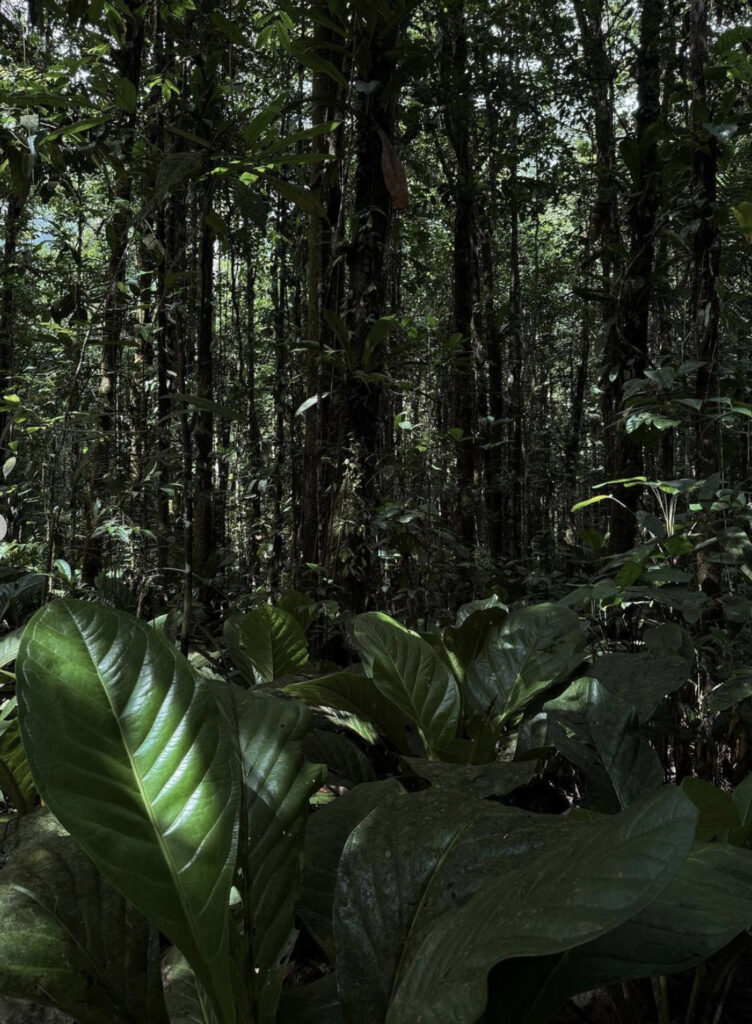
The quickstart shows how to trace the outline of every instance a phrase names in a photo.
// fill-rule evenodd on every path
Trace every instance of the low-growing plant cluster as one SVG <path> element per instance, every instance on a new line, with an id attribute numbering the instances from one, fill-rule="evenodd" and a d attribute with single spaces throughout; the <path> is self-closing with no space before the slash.
<path id="1" fill-rule="evenodd" d="M 697 673 L 693 640 L 677 622 L 648 621 L 634 650 L 602 650 L 584 619 L 565 604 L 543 603 L 510 610 L 496 597 L 461 607 L 453 624 L 422 636 L 379 612 L 356 617 L 351 632 L 360 662 L 339 669 L 311 657 L 306 634 L 319 609 L 300 593 L 287 592 L 277 605 L 261 604 L 227 618 L 223 645 L 186 659 L 160 629 L 119 610 L 71 598 L 53 600 L 1 643 L 4 673 L 15 685 L 0 714 L 0 783 L 5 799 L 0 880 L 0 995 L 56 1006 L 81 1024 L 286 1024 L 394 1024 L 552 1021 L 572 997 L 619 983 L 613 1005 L 626 1022 L 648 995 L 655 1020 L 706 1021 L 718 1012 L 733 969 L 745 956 L 752 916 L 752 775 L 730 792 L 690 776 L 677 786 L 656 739 L 664 709 Z"/>

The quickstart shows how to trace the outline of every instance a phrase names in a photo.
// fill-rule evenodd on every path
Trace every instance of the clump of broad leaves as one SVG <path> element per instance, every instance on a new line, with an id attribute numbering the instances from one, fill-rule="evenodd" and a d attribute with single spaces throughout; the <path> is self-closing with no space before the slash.
<path id="1" fill-rule="evenodd" d="M 164 634 L 123 612 L 66 598 L 40 609 L 25 629 L 15 663 L 17 703 L 0 715 L 0 729 L 14 730 L 16 760 L 0 768 L 24 796 L 5 823 L 0 876 L 0 994 L 57 1006 L 82 1024 L 271 1024 L 276 1021 L 328 1024 L 460 1024 L 503 1019 L 506 1024 L 544 1024 L 575 994 L 614 982 L 684 971 L 704 963 L 752 926 L 752 780 L 729 794 L 705 784 L 665 786 L 660 765 L 645 730 L 664 696 L 682 686 L 692 669 L 685 635 L 670 627 L 655 627 L 640 652 L 588 658 L 578 615 L 562 606 L 537 605 L 510 612 L 496 600 L 466 606 L 442 633 L 420 636 L 377 612 L 358 617 L 353 632 L 362 663 L 322 674 L 310 662 L 305 631 L 315 614 L 303 599 L 230 617 L 224 636 L 235 669 L 225 678 L 202 659 L 185 659 Z M 532 776 L 541 755 L 555 749 L 584 779 L 583 806 L 563 815 L 533 813 L 503 802 Z M 303 985 L 296 965 L 300 948 L 317 949 L 315 980 Z M 375 750 L 389 750 L 395 768 L 387 778 Z"/>

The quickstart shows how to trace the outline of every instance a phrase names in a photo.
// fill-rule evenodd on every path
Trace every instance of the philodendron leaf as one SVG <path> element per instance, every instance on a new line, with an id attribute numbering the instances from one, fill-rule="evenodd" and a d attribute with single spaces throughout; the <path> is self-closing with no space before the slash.
<path id="1" fill-rule="evenodd" d="M 465 788 L 476 797 L 484 798 L 505 796 L 529 781 L 534 771 L 534 766 L 530 761 L 512 762 L 492 762 L 480 765 L 462 765 L 439 762 L 434 762 L 416 758 L 402 759 L 416 776 L 426 779 L 435 788 Z"/>
<path id="2" fill-rule="evenodd" d="M 163 999 L 159 966 L 159 933 L 110 885 L 83 850 L 59 825 L 52 829 L 49 820 L 41 822 L 38 835 L 20 844 L 0 873 L 0 991 L 4 995 L 57 1007 L 83 1024 L 167 1024 L 167 1015 Z M 40 811 L 39 819 L 52 819 L 52 815 Z"/>
<path id="3" fill-rule="evenodd" d="M 650 653 L 631 654 L 618 652 L 606 654 L 595 659 L 588 673 L 599 681 L 608 692 L 634 706 L 642 723 L 646 722 L 655 712 L 664 697 L 682 687 L 689 678 L 692 667 L 687 659 L 679 655 L 657 655 Z"/>
<path id="4" fill-rule="evenodd" d="M 507 614 L 503 605 L 484 602 L 475 602 L 479 607 L 461 617 L 461 613 L 470 606 L 463 606 L 458 615 L 458 624 L 444 629 L 442 633 L 443 642 L 452 659 L 453 666 L 460 680 L 464 680 L 467 669 L 480 654 L 489 632 L 493 626 L 503 622 Z"/>
<path id="5" fill-rule="evenodd" d="M 26 626 L 17 664 L 20 731 L 37 785 L 47 804 L 115 886 L 159 927 L 184 953 L 215 1004 L 220 1024 L 235 1022 L 228 954 L 228 907 L 237 847 L 238 775 L 232 742 L 209 686 L 164 636 L 126 613 L 67 598 L 43 607 Z"/>
<path id="6" fill-rule="evenodd" d="M 507 958 L 561 952 L 611 930 L 652 902 L 682 866 L 692 844 L 697 814 L 690 801 L 677 789 L 668 789 L 618 815 L 582 822 L 526 814 L 485 804 L 480 816 L 464 793 L 452 801 L 449 793 L 433 795 L 447 802 L 442 812 L 433 805 L 422 815 L 419 801 L 430 801 L 428 793 L 375 811 L 351 834 L 342 857 L 335 908 L 335 933 L 339 982 L 345 1024 L 415 1024 L 429 1020 L 438 1024 L 472 1024 L 480 1018 L 486 999 L 486 976 L 491 966 Z"/>
<path id="7" fill-rule="evenodd" d="M 335 784 L 351 788 L 360 784 L 376 781 L 376 774 L 370 761 L 355 743 L 342 733 L 322 728 L 315 728 L 306 736 L 305 749 L 306 756 L 311 762 L 327 764 L 329 779 Z"/>
<path id="8" fill-rule="evenodd" d="M 235 689 L 228 691 L 239 739 L 243 782 L 237 886 L 241 896 L 243 919 L 243 976 L 250 987 L 254 1024 L 273 1024 L 288 958 L 295 936 L 293 911 L 302 876 L 303 844 L 311 795 L 325 782 L 326 766 L 307 762 L 302 748 L 312 724 L 311 714 L 303 704 L 271 695 Z"/>
<path id="9" fill-rule="evenodd" d="M 650 905 L 612 931 L 559 956 L 510 961 L 495 972 L 493 988 L 498 994 L 498 1003 L 492 998 L 489 1020 L 498 1020 L 501 1013 L 506 1024 L 547 1024 L 566 1000 L 577 994 L 618 981 L 681 972 L 700 964 L 752 924 L 752 852 L 723 845 L 699 845 L 692 851 L 678 873 Z"/>
<path id="10" fill-rule="evenodd" d="M 165 953 L 162 959 L 162 968 L 164 996 L 168 1011 L 170 1024 L 213 1024 L 211 1012 L 203 1006 L 194 974 L 185 958 L 175 946 L 171 946 Z"/>
<path id="11" fill-rule="evenodd" d="M 657 755 L 640 731 L 636 710 L 629 704 L 612 695 L 595 680 L 584 678 L 576 681 L 559 697 L 545 704 L 543 710 L 548 715 L 548 737 L 561 753 L 585 773 L 589 805 L 600 811 L 612 812 L 629 805 L 640 797 L 661 786 L 663 779 L 663 771 Z"/>
<path id="12" fill-rule="evenodd" d="M 12 802 L 16 810 L 21 814 L 26 814 L 34 809 L 36 792 L 36 788 L 21 739 L 16 711 L 16 698 L 12 698 L 0 710 L 0 789 Z"/>
<path id="13" fill-rule="evenodd" d="M 358 616 L 355 623 L 355 633 L 366 671 L 379 691 L 416 725 L 428 753 L 436 756 L 455 739 L 459 722 L 461 705 L 458 685 L 447 664 L 427 642 L 383 613 L 373 612 Z"/>
<path id="14" fill-rule="evenodd" d="M 308 662 L 308 649 L 304 631 L 297 619 L 289 612 L 281 608 L 264 604 L 254 608 L 246 614 L 229 616 L 224 625 L 224 634 L 232 660 L 249 683 L 272 682 L 297 671 Z"/>
<path id="15" fill-rule="evenodd" d="M 370 812 L 386 801 L 406 798 L 405 791 L 395 778 L 360 785 L 344 796 L 316 810 L 311 817 L 306 831 L 303 881 L 298 908 L 298 913 L 308 930 L 324 951 L 333 959 L 332 912 L 339 861 L 346 842 L 351 833 Z"/>
<path id="16" fill-rule="evenodd" d="M 415 753 L 410 746 L 406 729 L 408 725 L 407 719 L 399 709 L 378 690 L 370 678 L 345 670 L 306 681 L 287 685 L 283 691 L 313 706 L 332 709 L 367 720 L 392 742 L 400 753 Z"/>
<path id="17" fill-rule="evenodd" d="M 518 609 L 507 616 L 503 622 L 491 628 L 477 657 L 466 671 L 464 691 L 470 713 L 482 716 L 490 714 L 502 724 L 517 714 L 536 696 L 558 682 L 564 681 L 583 658 L 585 642 L 577 615 L 570 609 L 555 604 L 542 604 Z"/>

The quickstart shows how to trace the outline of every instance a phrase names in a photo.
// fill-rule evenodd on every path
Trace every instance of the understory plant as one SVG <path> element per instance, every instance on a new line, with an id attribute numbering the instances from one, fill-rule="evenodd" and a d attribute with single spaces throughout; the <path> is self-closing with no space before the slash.
<path id="1" fill-rule="evenodd" d="M 587 657 L 576 614 L 550 605 L 509 612 L 496 601 L 468 609 L 441 635 L 422 637 L 377 613 L 355 623 L 364 669 L 288 683 L 309 669 L 303 622 L 294 610 L 256 610 L 232 620 L 226 634 L 241 680 L 231 682 L 185 659 L 165 635 L 125 612 L 66 598 L 38 610 L 23 634 L 16 662 L 17 706 L 5 713 L 24 745 L 11 772 L 24 773 L 26 800 L 5 823 L 0 874 L 0 994 L 57 1006 L 83 1024 L 306 1024 L 462 1024 L 503 1019 L 511 1024 L 545 1024 L 572 995 L 611 983 L 680 972 L 703 964 L 752 926 L 752 854 L 744 847 L 752 827 L 752 782 L 748 780 L 730 796 L 714 788 L 663 786 L 642 728 L 659 701 L 689 671 L 675 634 L 662 635 L 629 666 Z M 501 801 L 534 768 L 539 751 L 556 748 L 584 774 L 588 806 L 565 815 L 534 813 Z M 392 742 L 404 768 L 384 778 L 365 752 L 368 729 Z M 333 719 L 360 733 L 357 744 L 330 727 Z M 649 665 L 664 658 L 662 686 Z M 333 770 L 346 785 L 323 787 Z M 297 694 L 329 711 L 309 711 Z M 34 810 L 34 786 L 45 804 Z"/>

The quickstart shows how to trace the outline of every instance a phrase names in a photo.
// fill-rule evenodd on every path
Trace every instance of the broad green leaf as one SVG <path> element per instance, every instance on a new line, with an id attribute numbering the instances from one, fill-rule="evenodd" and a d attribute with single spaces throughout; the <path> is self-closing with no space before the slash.
<path id="1" fill-rule="evenodd" d="M 385 1018 L 387 1024 L 417 1024 L 428 1019 L 434 1024 L 471 1024 L 481 1016 L 486 1000 L 486 975 L 492 966 L 509 957 L 536 956 L 562 952 L 609 932 L 650 905 L 682 867 L 693 841 L 697 810 L 680 791 L 669 788 L 617 815 L 574 824 L 542 847 L 519 856 L 516 868 L 488 877 L 478 892 L 456 909 L 441 915 L 426 935 L 412 923 L 409 940 L 402 951 L 396 976 L 391 977 L 393 994 Z M 411 857 L 411 873 L 402 869 L 398 888 L 416 905 L 414 872 L 424 857 L 438 856 L 430 834 Z M 388 901 L 393 889 L 382 886 L 380 895 L 347 893 L 352 917 L 359 907 L 368 919 Z M 364 828 L 375 823 L 378 811 L 347 842 L 353 852 L 362 844 Z M 425 895 L 420 895 L 418 915 L 424 913 Z M 362 1019 L 361 1024 L 370 1024 L 371 1017 Z"/>
<path id="2" fill-rule="evenodd" d="M 231 616 L 225 621 L 224 634 L 232 660 L 249 683 L 262 682 L 273 682 L 300 669 L 308 661 L 308 650 L 304 631 L 294 616 L 280 608 L 267 605 L 260 605 L 245 614 Z"/>
<path id="3" fill-rule="evenodd" d="M 377 689 L 372 680 L 350 671 L 341 671 L 305 682 L 288 684 L 283 691 L 311 705 L 348 713 L 368 720 L 391 741 L 400 753 L 417 753 L 410 746 L 406 732 L 407 722 L 401 711 Z"/>
<path id="4" fill-rule="evenodd" d="M 479 800 L 462 789 L 429 790 L 378 806 L 349 837 L 340 861 L 333 913 L 335 952 L 344 1020 L 361 1024 L 384 1024 L 392 995 L 403 976 L 403 967 L 440 917 L 472 897 L 490 879 L 509 874 L 518 859 L 546 843 L 550 833 L 550 819 Z M 553 827 L 567 830 L 572 824 L 555 818 Z M 346 799 L 351 800 L 370 787 L 359 787 Z"/>
<path id="5" fill-rule="evenodd" d="M 276 603 L 276 607 L 280 608 L 293 616 L 304 631 L 316 619 L 319 613 L 319 604 L 307 595 L 293 588 L 287 588 L 280 596 Z"/>
<path id="6" fill-rule="evenodd" d="M 339 861 L 346 842 L 353 830 L 377 807 L 387 801 L 406 798 L 405 791 L 395 779 L 388 779 L 359 786 L 344 796 L 316 810 L 311 817 L 306 831 L 304 871 L 298 913 L 310 933 L 322 948 L 333 958 L 332 913 Z"/>
<path id="7" fill-rule="evenodd" d="M 720 683 L 709 695 L 708 702 L 708 708 L 712 713 L 723 711 L 745 700 L 752 695 L 752 672 L 746 668 L 730 674 L 729 678 Z"/>
<path id="8" fill-rule="evenodd" d="M 145 624 L 123 612 L 67 598 L 47 605 L 34 616 L 25 630 L 17 663 L 18 697 L 21 733 L 34 777 L 45 802 L 115 886 L 142 911 L 182 950 L 214 1002 L 221 1024 L 234 1022 L 228 958 L 228 904 L 236 858 L 238 782 L 233 746 L 210 689 L 168 640 Z"/>
<path id="9" fill-rule="evenodd" d="M 507 614 L 502 605 L 492 605 L 485 608 L 475 610 L 464 616 L 459 625 L 445 628 L 442 634 L 443 641 L 452 658 L 452 666 L 460 681 L 464 680 L 467 669 L 480 654 L 490 629 L 504 620 Z"/>
<path id="10" fill-rule="evenodd" d="M 639 731 L 639 722 L 634 707 L 611 694 L 595 680 L 585 678 L 576 681 L 559 697 L 545 704 L 543 710 L 548 716 L 548 738 L 564 756 L 583 771 L 586 781 L 589 806 L 606 813 L 628 806 L 640 797 L 661 786 L 663 779 L 663 771 L 656 753 Z"/>
<path id="11" fill-rule="evenodd" d="M 494 762 L 476 765 L 452 764 L 407 757 L 402 759 L 416 775 L 429 781 L 433 787 L 443 789 L 460 787 L 465 788 L 476 798 L 498 797 L 507 795 L 517 788 L 527 783 L 533 774 L 534 766 L 531 762 Z"/>
<path id="12" fill-rule="evenodd" d="M 293 910 L 302 875 L 304 834 L 309 812 L 309 797 L 324 783 L 325 767 L 306 761 L 302 745 L 312 725 L 310 712 L 302 704 L 271 695 L 224 688 L 230 704 L 228 712 L 236 721 L 243 782 L 237 885 L 242 901 L 242 976 L 249 982 L 255 1024 L 273 1024 L 288 957 L 295 937 Z"/>
<path id="13" fill-rule="evenodd" d="M 718 838 L 727 841 L 733 833 L 740 830 L 742 823 L 734 800 L 731 794 L 701 779 L 689 777 L 684 779 L 681 785 L 682 790 L 692 801 L 700 813 L 696 833 L 697 840 L 709 841 Z"/>
<path id="14" fill-rule="evenodd" d="M 578 502 L 572 506 L 570 511 L 574 512 L 599 502 L 606 500 L 610 500 L 613 496 L 610 494 L 600 494 Z"/>
<path id="15" fill-rule="evenodd" d="M 57 1007 L 83 1024 L 167 1024 L 161 986 L 158 932 L 109 884 L 79 845 L 54 822 L 52 815 L 42 812 L 26 820 L 41 818 L 36 836 L 20 843 L 0 874 L 0 990 L 4 995 Z"/>
<path id="16" fill-rule="evenodd" d="M 34 809 L 36 792 L 36 787 L 21 739 L 18 720 L 16 716 L 16 698 L 12 698 L 0 710 L 0 789 L 20 814 L 26 814 Z"/>
<path id="17" fill-rule="evenodd" d="M 508 610 L 507 606 L 502 602 L 495 593 L 491 597 L 472 601 L 461 605 L 456 614 L 454 626 L 459 628 L 469 617 L 477 612 L 496 610 L 501 613 L 498 620 L 500 621 L 503 616 Z"/>
<path id="18" fill-rule="evenodd" d="M 304 747 L 306 756 L 310 761 L 325 764 L 330 774 L 338 785 L 344 785 L 351 788 L 360 784 L 375 781 L 376 775 L 371 762 L 355 743 L 341 733 L 321 728 L 313 728 L 306 738 Z"/>
<path id="19" fill-rule="evenodd" d="M 555 683 L 563 681 L 582 660 L 584 651 L 584 638 L 580 630 L 578 617 L 573 611 L 560 605 L 543 604 L 520 609 L 512 613 L 500 624 L 491 628 L 480 653 L 467 670 L 464 691 L 471 712 L 483 716 L 490 712 L 501 724 L 518 714 L 530 701 Z"/>
<path id="20" fill-rule="evenodd" d="M 495 976 L 493 988 L 498 992 L 498 1003 L 492 998 L 489 1019 L 493 1019 L 494 1005 L 507 1024 L 547 1024 L 566 1000 L 579 993 L 618 981 L 687 971 L 718 951 L 752 923 L 752 852 L 717 844 L 696 846 L 679 871 L 653 902 L 615 929 L 560 956 L 508 961 Z"/>
<path id="21" fill-rule="evenodd" d="M 657 656 L 651 653 L 632 654 L 628 653 L 610 653 L 597 658 L 593 662 L 589 674 L 597 679 L 608 692 L 634 706 L 642 723 L 647 722 L 655 712 L 665 696 L 681 688 L 690 677 L 691 665 L 685 658 L 677 655 Z"/>
<path id="22" fill-rule="evenodd" d="M 194 973 L 185 958 L 176 947 L 172 946 L 167 950 L 162 958 L 162 968 L 164 999 L 168 1010 L 170 1024 L 215 1024 L 209 1007 L 203 1007 Z"/>
<path id="23" fill-rule="evenodd" d="M 752 824 L 752 772 L 733 790 L 732 797 L 741 826 L 746 827 Z"/>
<path id="24" fill-rule="evenodd" d="M 342 1016 L 339 999 L 336 974 L 333 972 L 309 984 L 301 986 L 286 985 L 283 990 L 279 1013 L 276 1024 L 342 1024 Z"/>
<path id="25" fill-rule="evenodd" d="M 0 667 L 4 668 L 15 661 L 17 656 L 20 645 L 22 633 L 22 629 L 16 629 L 9 633 L 0 640 Z"/>
<path id="26" fill-rule="evenodd" d="M 373 612 L 358 616 L 355 625 L 355 633 L 366 671 L 379 691 L 395 705 L 415 724 L 429 754 L 438 755 L 456 736 L 460 713 L 460 696 L 457 683 L 447 665 L 430 645 L 416 634 L 382 613 Z"/>

